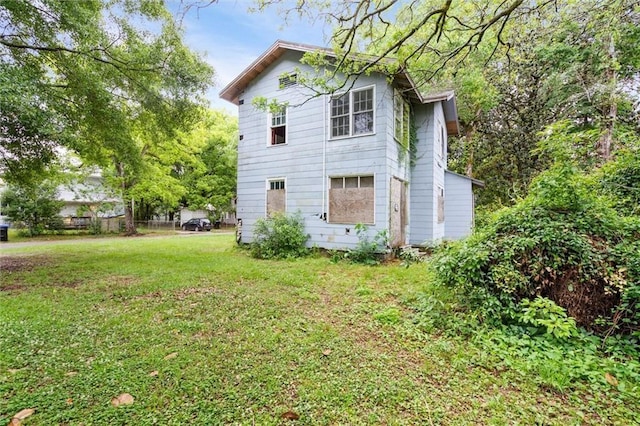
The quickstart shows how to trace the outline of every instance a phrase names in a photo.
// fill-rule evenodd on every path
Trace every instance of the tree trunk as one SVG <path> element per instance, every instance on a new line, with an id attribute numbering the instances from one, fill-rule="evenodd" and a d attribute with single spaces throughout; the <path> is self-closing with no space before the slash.
<path id="1" fill-rule="evenodd" d="M 134 213 L 132 203 L 129 199 L 124 201 L 125 219 L 125 233 L 127 236 L 136 235 L 137 231 L 135 224 L 134 217 Z"/>
<path id="2" fill-rule="evenodd" d="M 598 143 L 597 151 L 602 164 L 610 159 L 611 155 L 613 140 L 614 127 L 617 116 L 617 99 L 616 95 L 617 81 L 617 75 L 616 70 L 617 62 L 617 58 L 614 38 L 612 34 L 608 34 L 608 41 L 607 58 L 609 63 L 606 72 L 607 87 L 608 93 L 605 94 L 605 104 L 602 111 L 603 117 L 603 130 Z"/>
<path id="3" fill-rule="evenodd" d="M 121 180 L 121 184 L 122 196 L 124 206 L 125 218 L 125 234 L 128 236 L 137 235 L 137 230 L 135 225 L 133 201 L 127 195 L 129 186 L 125 175 L 125 168 L 123 162 L 116 162 L 116 168 L 118 176 Z"/>
<path id="4" fill-rule="evenodd" d="M 465 130 L 464 140 L 465 146 L 465 150 L 467 154 L 467 159 L 465 169 L 465 173 L 467 177 L 473 178 L 473 174 L 475 146 L 474 136 L 476 132 L 475 124 L 471 123 Z"/>

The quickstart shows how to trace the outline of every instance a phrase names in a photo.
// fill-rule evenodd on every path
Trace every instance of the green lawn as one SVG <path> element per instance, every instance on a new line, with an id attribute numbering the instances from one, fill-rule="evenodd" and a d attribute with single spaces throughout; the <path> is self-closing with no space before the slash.
<path id="1" fill-rule="evenodd" d="M 560 392 L 512 369 L 495 368 L 491 356 L 470 341 L 433 330 L 428 334 L 418 322 L 413 307 L 417 295 L 430 290 L 425 268 L 417 264 L 407 269 L 394 265 L 374 267 L 334 264 L 322 257 L 291 261 L 256 261 L 233 245 L 233 235 L 208 234 L 195 236 L 117 238 L 2 250 L 0 260 L 3 266 L 0 290 L 0 425 L 7 424 L 13 415 L 25 408 L 36 409 L 22 424 L 26 425 L 267 424 L 629 424 L 639 420 L 637 406 L 614 391 L 595 394 L 580 386 Z M 111 399 L 125 392 L 135 397 L 132 405 L 113 407 Z"/>

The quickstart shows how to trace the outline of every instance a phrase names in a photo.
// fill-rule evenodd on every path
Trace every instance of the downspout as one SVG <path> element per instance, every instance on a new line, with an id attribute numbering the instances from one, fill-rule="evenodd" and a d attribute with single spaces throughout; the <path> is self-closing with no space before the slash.
<path id="1" fill-rule="evenodd" d="M 321 219 L 327 222 L 326 201 L 327 182 L 326 167 L 326 158 L 327 136 L 327 128 L 328 124 L 326 119 L 327 109 L 327 104 L 326 95 L 323 95 L 323 138 L 322 161 L 322 175 L 323 179 L 322 188 L 322 206 Z"/>

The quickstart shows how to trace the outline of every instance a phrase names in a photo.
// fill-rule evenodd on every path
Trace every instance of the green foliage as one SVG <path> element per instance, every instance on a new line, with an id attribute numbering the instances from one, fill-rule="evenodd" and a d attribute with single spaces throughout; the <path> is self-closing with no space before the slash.
<path id="1" fill-rule="evenodd" d="M 2 1 L 0 11 L 6 30 L 0 40 L 0 85 L 24 98 L 11 107 L 13 96 L 0 105 L 2 116 L 9 112 L 9 120 L 2 124 L 12 131 L 11 137 L 2 141 L 2 157 L 16 159 L 7 172 L 12 180 L 14 171 L 24 176 L 25 165 L 39 165 L 35 170 L 45 168 L 55 155 L 55 147 L 61 146 L 78 154 L 85 163 L 101 165 L 109 182 L 122 193 L 129 234 L 136 233 L 129 201 L 140 194 L 131 193 L 140 182 L 159 182 L 158 186 L 149 189 L 171 188 L 162 193 L 166 196 L 176 188 L 167 177 L 167 152 L 175 153 L 180 147 L 175 138 L 177 130 L 188 129 L 198 120 L 204 100 L 200 95 L 204 94 L 213 76 L 213 71 L 208 64 L 184 45 L 180 25 L 161 2 L 150 0 L 135 2 L 126 0 L 69 2 L 62 0 L 48 0 L 42 4 L 22 1 Z M 26 135 L 24 153 L 20 141 L 22 132 Z"/>
<path id="2" fill-rule="evenodd" d="M 14 414 L 28 406 L 38 409 L 24 424 L 157 424 L 160 417 L 164 424 L 277 424 L 285 411 L 298 412 L 301 424 L 508 424 L 516 422 L 524 424 L 637 424 L 640 420 L 637 406 L 640 399 L 639 354 L 611 336 L 604 347 L 596 337 L 585 334 L 562 343 L 539 335 L 529 336 L 520 326 L 494 330 L 475 323 L 472 312 L 463 310 L 450 289 L 432 286 L 432 276 L 421 268 L 399 268 L 395 264 L 373 269 L 358 265 L 331 265 L 326 258 L 257 262 L 244 251 L 233 249 L 233 236 L 216 234 L 206 238 L 159 237 L 95 239 L 2 250 L 2 266 L 13 265 L 13 273 L 3 275 L 0 302 L 0 363 L 3 393 L 11 398 L 0 398 L 0 424 L 8 424 Z M 129 406 L 115 408 L 108 402 L 123 391 L 134 395 L 135 403 Z M 402 314 L 397 322 L 383 325 L 375 316 L 396 309 Z M 419 311 L 398 306 L 415 300 Z M 290 399 L 294 390 L 301 398 Z"/>
<path id="3" fill-rule="evenodd" d="M 258 219 L 254 227 L 254 239 L 250 246 L 252 256 L 257 258 L 266 259 L 271 259 L 294 258 L 304 256 L 309 252 L 305 245 L 310 236 L 304 232 L 304 219 L 301 213 L 297 213 L 289 215 L 281 213 L 275 213 L 271 217 Z"/>
<path id="4" fill-rule="evenodd" d="M 20 186 L 11 185 L 2 195 L 3 205 L 3 209 L 2 213 L 7 216 L 15 226 L 25 226 L 29 236 L 33 236 L 42 234 L 48 231 L 55 231 L 62 228 L 62 221 L 58 214 L 65 203 L 57 200 L 57 185 L 50 182 L 45 182 L 38 185 Z"/>
<path id="5" fill-rule="evenodd" d="M 546 315 L 550 315 L 553 310 L 542 302 L 521 306 L 521 300 L 541 296 L 552 300 L 561 307 L 582 326 L 602 332 L 608 330 L 640 335 L 640 322 L 637 314 L 638 300 L 640 250 L 637 251 L 640 225 L 638 218 L 625 218 L 607 204 L 606 200 L 598 197 L 591 185 L 591 179 L 567 165 L 560 164 L 543 173 L 532 182 L 528 196 L 512 208 L 502 209 L 487 226 L 468 239 L 444 246 L 439 251 L 434 262 L 439 279 L 448 286 L 459 289 L 470 306 L 478 307 L 487 321 L 507 321 L 522 314 L 521 308 L 528 308 L 525 318 L 531 323 L 534 310 L 546 309 Z M 564 335 L 564 326 L 557 325 L 548 329 L 553 334 Z"/>
<path id="6" fill-rule="evenodd" d="M 391 325 L 400 323 L 402 319 L 401 311 L 395 307 L 390 307 L 374 315 L 374 319 L 383 324 L 387 324 Z"/>
<path id="7" fill-rule="evenodd" d="M 202 139 L 203 146 L 199 148 L 190 162 L 183 162 L 178 169 L 181 182 L 186 191 L 182 203 L 193 210 L 206 208 L 210 205 L 214 207 L 217 217 L 224 212 L 229 212 L 232 207 L 232 200 L 235 195 L 237 168 L 237 118 L 232 117 L 221 111 L 209 111 L 200 125 L 184 138 L 191 139 Z"/>
<path id="8" fill-rule="evenodd" d="M 288 107 L 288 102 L 280 102 L 276 99 L 272 99 L 270 100 L 262 96 L 258 96 L 252 99 L 252 106 L 257 109 L 261 111 L 269 112 L 274 114 L 279 112 Z"/>
<path id="9" fill-rule="evenodd" d="M 407 268 L 413 264 L 421 263 L 424 261 L 424 257 L 418 248 L 407 246 L 400 248 L 398 253 L 398 257 L 401 261 L 402 265 Z"/>
<path id="10" fill-rule="evenodd" d="M 602 193 L 611 197 L 617 209 L 623 213 L 630 215 L 640 216 L 640 145 L 634 149 L 624 150 L 617 153 L 615 161 L 605 164 L 601 169 L 597 176 L 600 184 Z"/>
<path id="11" fill-rule="evenodd" d="M 386 248 L 388 244 L 388 232 L 386 229 L 377 232 L 375 236 L 371 239 L 368 233 L 368 227 L 365 225 L 360 223 L 355 225 L 356 233 L 359 241 L 354 249 L 347 250 L 344 254 L 344 258 L 353 263 L 369 265 L 375 265 L 379 264 L 382 257 L 386 251 Z"/>
<path id="12" fill-rule="evenodd" d="M 516 316 L 517 320 L 526 325 L 530 325 L 558 339 L 566 339 L 579 333 L 576 324 L 575 319 L 567 316 L 566 311 L 551 300 L 544 297 L 536 297 L 532 302 L 527 299 L 523 299 L 520 303 L 520 311 Z"/>
<path id="13" fill-rule="evenodd" d="M 577 327 L 564 310 L 548 299 L 540 298 L 524 302 L 518 307 L 519 311 L 514 315 L 515 323 L 497 326 L 477 321 L 476 311 L 462 309 L 460 296 L 448 295 L 445 288 L 439 288 L 430 294 L 425 291 L 418 299 L 416 307 L 418 311 L 416 322 L 419 327 L 430 333 L 447 336 L 465 341 L 468 352 L 478 351 L 472 364 L 502 374 L 509 370 L 521 378 L 532 379 L 539 386 L 566 393 L 576 389 L 607 393 L 616 392 L 617 397 L 635 399 L 640 391 L 640 345 L 624 336 L 600 337 Z M 549 325 L 553 331 L 546 332 Z"/>

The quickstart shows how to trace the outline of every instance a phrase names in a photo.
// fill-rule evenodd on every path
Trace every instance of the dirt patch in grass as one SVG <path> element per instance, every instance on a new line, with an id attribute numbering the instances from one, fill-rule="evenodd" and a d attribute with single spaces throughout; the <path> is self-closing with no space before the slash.
<path id="1" fill-rule="evenodd" d="M 29 272 L 35 269 L 50 265 L 53 263 L 49 257 L 45 256 L 2 256 L 0 259 L 0 274 L 3 278 L 0 282 L 0 291 L 5 292 L 13 292 L 26 290 L 27 286 L 22 284 L 21 280 L 7 279 L 14 274 Z"/>
<path id="2" fill-rule="evenodd" d="M 15 274 L 28 273 L 41 268 L 54 266 L 55 262 L 53 258 L 48 256 L 40 256 L 28 255 L 26 256 L 4 256 L 0 257 L 0 273 L 3 278 L 0 282 L 0 291 L 7 292 L 25 291 L 32 287 L 20 276 L 11 276 Z M 46 286 L 70 288 L 74 288 L 82 284 L 81 280 L 75 279 L 69 280 L 65 277 L 51 274 L 51 281 L 42 285 Z"/>
<path id="3" fill-rule="evenodd" d="M 52 263 L 50 258 L 46 256 L 2 256 L 0 259 L 0 273 L 5 274 L 20 272 L 30 271 L 38 267 L 46 266 Z"/>

